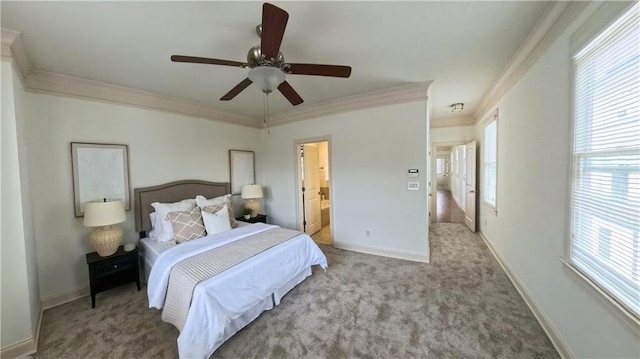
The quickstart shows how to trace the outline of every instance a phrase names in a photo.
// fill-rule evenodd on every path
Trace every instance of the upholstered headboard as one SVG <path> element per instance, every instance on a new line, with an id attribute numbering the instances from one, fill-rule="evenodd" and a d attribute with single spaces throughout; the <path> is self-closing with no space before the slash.
<path id="1" fill-rule="evenodd" d="M 169 203 L 176 202 L 201 195 L 207 198 L 211 198 L 221 196 L 230 193 L 230 183 L 226 182 L 221 183 L 198 180 L 182 180 L 155 186 L 134 189 L 134 198 L 135 222 L 136 230 L 142 236 L 151 229 L 151 224 L 149 216 L 154 210 L 150 203 L 156 202 Z"/>

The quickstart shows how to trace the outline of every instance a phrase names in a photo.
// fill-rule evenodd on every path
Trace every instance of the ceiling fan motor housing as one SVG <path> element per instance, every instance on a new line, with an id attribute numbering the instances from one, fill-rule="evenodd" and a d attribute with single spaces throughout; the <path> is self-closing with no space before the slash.
<path id="1" fill-rule="evenodd" d="M 284 64 L 285 60 L 282 52 L 278 52 L 278 57 L 272 60 L 263 57 L 260 45 L 256 45 L 250 49 L 247 55 L 247 63 L 250 68 L 253 68 L 261 66 L 265 66 L 280 67 Z"/>

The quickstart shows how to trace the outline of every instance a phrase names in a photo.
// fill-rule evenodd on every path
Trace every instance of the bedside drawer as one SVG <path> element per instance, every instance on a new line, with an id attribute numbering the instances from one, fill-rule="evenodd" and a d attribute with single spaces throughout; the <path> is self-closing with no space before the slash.
<path id="1" fill-rule="evenodd" d="M 129 256 L 127 257 L 121 257 L 106 261 L 94 264 L 94 268 L 97 276 L 101 276 L 108 275 L 112 273 L 118 272 L 134 268 L 136 266 L 136 262 L 134 257 Z"/>
<path id="2" fill-rule="evenodd" d="M 107 257 L 101 257 L 97 252 L 87 253 L 85 257 L 89 270 L 91 298 L 91 303 L 93 309 L 95 307 L 96 294 L 109 289 L 132 282 L 136 282 L 138 291 L 141 290 L 138 261 L 138 248 L 128 252 L 124 251 L 124 246 L 120 246 L 116 252 L 111 256 Z"/>

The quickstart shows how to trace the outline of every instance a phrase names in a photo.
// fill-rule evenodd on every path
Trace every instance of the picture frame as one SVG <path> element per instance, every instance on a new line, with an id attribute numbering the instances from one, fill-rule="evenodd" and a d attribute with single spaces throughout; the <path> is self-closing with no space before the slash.
<path id="1" fill-rule="evenodd" d="M 231 190 L 232 194 L 240 194 L 244 185 L 251 184 L 255 184 L 255 155 L 254 151 L 240 150 L 229 150 L 230 178 Z"/>
<path id="2" fill-rule="evenodd" d="M 111 199 L 119 199 L 124 202 L 125 210 L 131 209 L 130 199 L 128 145 L 122 144 L 114 144 L 92 143 L 71 142 L 72 173 L 74 196 L 74 209 L 76 217 L 84 217 L 84 203 L 104 198 Z"/>

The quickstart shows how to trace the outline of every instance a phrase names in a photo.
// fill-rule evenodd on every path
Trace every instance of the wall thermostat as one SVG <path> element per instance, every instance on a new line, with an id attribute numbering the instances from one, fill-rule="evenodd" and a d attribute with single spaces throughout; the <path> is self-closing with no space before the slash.
<path id="1" fill-rule="evenodd" d="M 408 172 L 408 177 L 411 178 L 415 178 L 419 176 L 419 170 L 417 169 L 409 169 Z"/>

